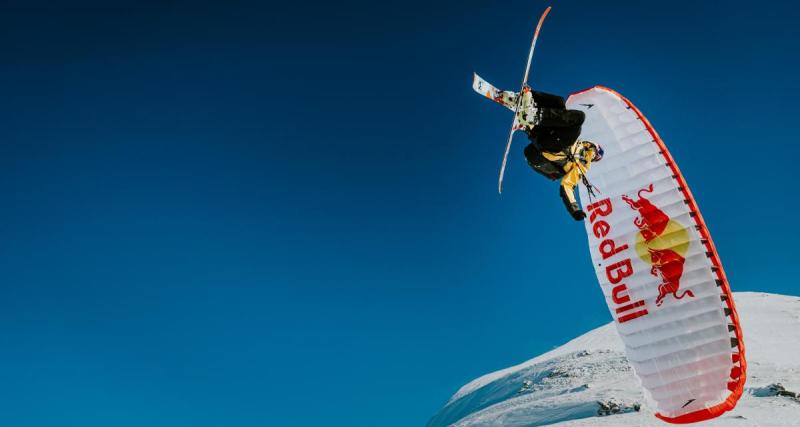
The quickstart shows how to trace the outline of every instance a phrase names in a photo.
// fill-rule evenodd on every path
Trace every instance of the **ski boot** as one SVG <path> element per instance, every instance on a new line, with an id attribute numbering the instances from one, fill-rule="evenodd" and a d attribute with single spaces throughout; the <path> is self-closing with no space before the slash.
<path id="1" fill-rule="evenodd" d="M 530 87 L 526 85 L 523 88 L 521 94 L 522 97 L 519 109 L 516 114 L 518 122 L 528 129 L 533 129 L 540 121 L 540 112 L 534 101 L 532 91 Z"/>

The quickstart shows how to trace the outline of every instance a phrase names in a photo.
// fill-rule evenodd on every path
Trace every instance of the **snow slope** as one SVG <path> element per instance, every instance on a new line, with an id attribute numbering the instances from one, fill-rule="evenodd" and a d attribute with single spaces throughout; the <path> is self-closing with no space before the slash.
<path id="1" fill-rule="evenodd" d="M 622 344 L 617 335 L 614 324 L 610 323 L 585 334 L 556 349 L 515 366 L 485 375 L 463 386 L 429 422 L 427 426 L 509 426 L 564 425 L 587 426 L 605 425 L 624 426 L 668 425 L 653 416 L 653 411 L 647 408 L 638 382 L 625 358 Z M 745 393 L 735 409 L 704 425 L 719 426 L 800 426 L 800 395 L 793 396 L 800 388 L 800 297 L 760 293 L 736 293 L 734 297 L 741 319 L 748 363 L 748 376 Z M 598 412 L 615 413 L 600 416 Z"/>

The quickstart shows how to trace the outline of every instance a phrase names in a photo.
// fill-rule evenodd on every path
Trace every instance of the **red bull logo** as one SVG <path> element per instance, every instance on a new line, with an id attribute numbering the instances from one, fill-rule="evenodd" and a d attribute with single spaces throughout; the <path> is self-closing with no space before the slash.
<path id="1" fill-rule="evenodd" d="M 634 224 L 638 227 L 645 241 L 650 242 L 664 232 L 670 220 L 670 218 L 643 196 L 642 192 L 653 192 L 653 183 L 647 188 L 638 191 L 638 200 L 632 199 L 624 194 L 622 198 L 631 208 L 638 211 L 640 216 L 634 220 Z"/>
<path id="2" fill-rule="evenodd" d="M 650 272 L 654 276 L 660 278 L 662 283 L 658 285 L 659 294 L 655 302 L 657 306 L 661 306 L 666 297 L 670 295 L 679 300 L 686 296 L 695 297 L 689 289 L 679 294 L 680 286 L 680 281 L 683 275 L 685 260 L 684 256 L 689 248 L 689 236 L 687 230 L 677 222 L 673 220 L 647 198 L 643 193 L 653 193 L 653 183 L 637 192 L 637 200 L 623 194 L 622 199 L 634 210 L 638 211 L 639 216 L 634 219 L 634 224 L 640 231 L 636 240 L 636 252 L 642 260 L 652 266 Z"/>

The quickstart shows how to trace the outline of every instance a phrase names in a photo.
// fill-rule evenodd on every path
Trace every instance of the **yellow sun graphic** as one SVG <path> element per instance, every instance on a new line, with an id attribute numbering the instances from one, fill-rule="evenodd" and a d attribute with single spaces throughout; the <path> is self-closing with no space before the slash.
<path id="1" fill-rule="evenodd" d="M 635 249 L 639 257 L 646 263 L 651 264 L 651 258 L 648 249 L 671 249 L 683 257 L 688 250 L 690 241 L 689 234 L 685 228 L 674 220 L 670 220 L 662 234 L 649 242 L 645 242 L 642 233 L 637 233 Z"/>

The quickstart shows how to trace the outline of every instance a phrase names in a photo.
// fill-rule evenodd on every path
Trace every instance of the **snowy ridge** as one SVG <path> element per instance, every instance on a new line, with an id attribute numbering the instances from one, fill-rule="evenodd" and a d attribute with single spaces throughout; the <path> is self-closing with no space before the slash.
<path id="1" fill-rule="evenodd" d="M 520 364 L 484 375 L 461 387 L 451 398 L 448 403 L 452 402 L 480 388 L 489 383 L 513 373 L 523 370 L 543 361 L 574 352 L 585 350 L 591 351 L 596 350 L 604 350 L 623 351 L 623 345 L 614 327 L 613 323 L 609 323 L 591 332 L 574 339 L 559 347 L 541 355 Z"/>
<path id="2" fill-rule="evenodd" d="M 614 325 L 610 323 L 572 340 L 560 347 L 520 364 L 482 376 L 463 386 L 429 422 L 428 427 L 447 426 L 623 425 L 667 425 L 653 416 L 653 411 L 646 407 L 639 383 L 628 364 Z M 745 392 L 736 409 L 702 425 L 770 426 L 800 425 L 800 298 L 796 297 L 761 293 L 736 293 L 735 299 L 742 323 L 747 353 L 749 372 Z"/>

